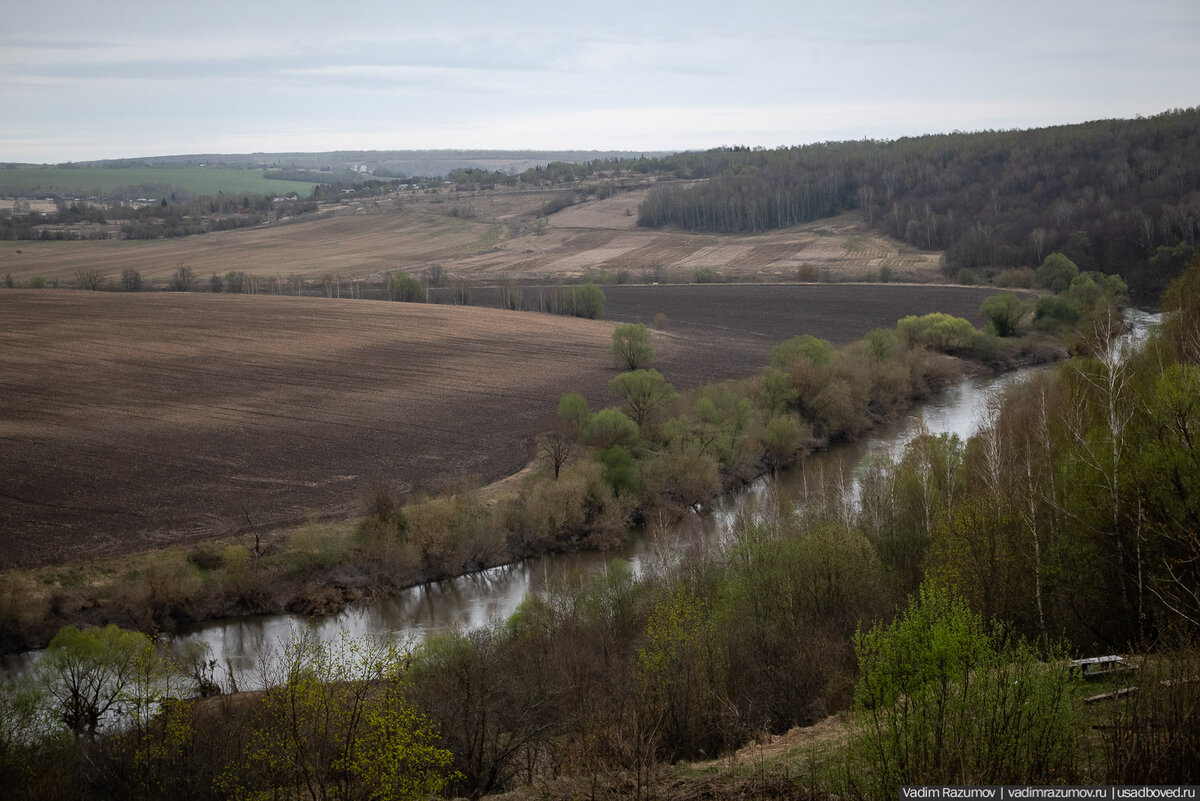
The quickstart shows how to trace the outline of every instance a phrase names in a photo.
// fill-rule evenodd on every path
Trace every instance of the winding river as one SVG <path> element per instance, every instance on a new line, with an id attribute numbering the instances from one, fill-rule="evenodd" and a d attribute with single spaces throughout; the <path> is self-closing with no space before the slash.
<path id="1" fill-rule="evenodd" d="M 785 491 L 802 477 L 798 470 L 772 478 L 762 478 L 742 490 L 718 498 L 710 509 L 689 516 L 664 532 L 636 534 L 624 548 L 613 551 L 546 555 L 460 577 L 410 588 L 395 597 L 316 619 L 290 615 L 244 618 L 207 624 L 175 637 L 171 647 L 180 654 L 192 643 L 204 643 L 227 681 L 230 669 L 243 690 L 256 685 L 257 670 L 263 658 L 292 637 L 296 631 L 307 628 L 323 639 L 333 639 L 344 634 L 383 636 L 415 641 L 428 633 L 456 627 L 471 629 L 511 615 L 527 594 L 545 591 L 557 577 L 577 571 L 600 571 L 615 558 L 625 559 L 636 574 L 657 560 L 675 558 L 692 544 L 719 541 L 729 530 L 740 509 L 767 493 L 771 482 L 779 482 Z M 1049 367 L 1042 365 L 988 378 L 965 378 L 938 397 L 913 407 L 904 419 L 874 429 L 857 442 L 839 445 L 810 457 L 807 464 L 843 481 L 854 497 L 854 470 L 867 456 L 885 451 L 897 456 L 922 425 L 928 432 L 955 434 L 965 439 L 977 430 L 985 416 L 988 399 L 1004 387 Z M 11 675 L 26 672 L 39 656 L 36 652 L 5 657 L 3 666 Z M 1133 332 L 1126 339 L 1143 339 L 1158 315 L 1132 311 Z"/>
<path id="2" fill-rule="evenodd" d="M 528 593 L 547 590 L 558 577 L 577 571 L 600 571 L 616 557 L 627 561 L 636 575 L 656 560 L 672 559 L 692 544 L 716 542 L 727 533 L 741 508 L 766 493 L 772 480 L 786 486 L 799 480 L 798 470 L 771 479 L 761 478 L 744 489 L 719 497 L 710 509 L 690 515 L 664 532 L 636 534 L 623 548 L 612 551 L 544 555 L 460 577 L 411 588 L 389 599 L 318 618 L 284 615 L 236 620 L 204 626 L 178 638 L 173 645 L 180 650 L 194 640 L 205 644 L 224 671 L 231 665 L 240 687 L 251 686 L 262 656 L 292 637 L 297 630 L 310 627 L 319 638 L 332 639 L 345 634 L 387 636 L 415 641 L 425 634 L 457 626 L 468 629 L 509 617 Z M 852 488 L 854 469 L 866 456 L 884 451 L 898 454 L 922 423 L 932 433 L 951 433 L 966 438 L 976 431 L 991 393 L 1044 367 L 1024 369 L 997 377 L 964 379 L 935 399 L 913 408 L 905 419 L 876 429 L 859 441 L 838 446 L 809 458 L 808 465 L 835 471 Z"/>

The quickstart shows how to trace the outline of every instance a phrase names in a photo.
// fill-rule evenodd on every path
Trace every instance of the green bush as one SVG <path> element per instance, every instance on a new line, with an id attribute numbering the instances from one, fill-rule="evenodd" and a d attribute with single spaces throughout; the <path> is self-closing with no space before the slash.
<path id="1" fill-rule="evenodd" d="M 807 359 L 815 368 L 827 367 L 833 364 L 836 355 L 833 346 L 829 341 L 804 334 L 786 340 L 773 348 L 771 354 L 771 367 L 785 368 L 801 359 Z"/>
<path id="2" fill-rule="evenodd" d="M 1027 302 L 1023 301 L 1013 292 L 1006 292 L 990 296 L 983 301 L 980 308 L 981 313 L 988 319 L 989 328 L 997 337 L 1011 337 L 1019 333 L 1019 326 L 1024 317 L 1030 312 L 1031 308 Z"/>
<path id="3" fill-rule="evenodd" d="M 1041 266 L 1037 268 L 1036 275 L 1039 283 L 1044 287 L 1055 293 L 1061 292 L 1068 288 L 1073 280 L 1079 273 L 1079 269 L 1077 265 L 1062 253 L 1053 253 L 1048 255 Z"/>
<path id="4" fill-rule="evenodd" d="M 589 319 L 602 319 L 605 311 L 606 298 L 602 290 L 591 282 L 585 284 L 573 293 L 572 315 Z"/>
<path id="5" fill-rule="evenodd" d="M 557 410 L 557 417 L 569 423 L 577 431 L 583 429 L 591 415 L 586 399 L 579 392 L 572 392 L 561 395 Z"/>
<path id="6" fill-rule="evenodd" d="M 617 324 L 613 332 L 610 352 L 619 368 L 634 370 L 647 367 L 652 363 L 654 356 L 649 329 L 642 323 Z"/>
<path id="7" fill-rule="evenodd" d="M 873 360 L 880 363 L 885 362 L 891 358 L 894 352 L 895 342 L 895 336 L 892 331 L 881 328 L 875 328 L 868 332 L 863 339 L 868 352 Z"/>
<path id="8" fill-rule="evenodd" d="M 639 441 L 640 433 L 637 423 L 619 410 L 612 408 L 606 408 L 589 417 L 583 432 L 584 440 L 590 445 L 603 450 L 619 445 L 631 448 Z"/>
<path id="9" fill-rule="evenodd" d="M 637 473 L 633 456 L 629 449 L 621 445 L 615 445 L 609 448 L 597 452 L 593 455 L 593 459 L 603 466 L 603 480 L 609 487 L 615 496 L 619 496 L 636 492 L 638 488 Z"/>
<path id="10" fill-rule="evenodd" d="M 656 423 L 663 413 L 678 397 L 674 387 L 655 369 L 641 369 L 625 372 L 609 381 L 609 390 L 622 400 L 625 413 L 641 427 L 651 427 Z"/>
<path id="11" fill-rule="evenodd" d="M 425 297 L 424 287 L 419 279 L 404 271 L 396 271 L 390 275 L 387 281 L 388 296 L 390 300 L 402 302 L 422 302 Z"/>
<path id="12" fill-rule="evenodd" d="M 298 570 L 315 572 L 329 568 L 346 560 L 350 552 L 350 543 L 331 526 L 322 524 L 314 515 L 310 515 L 306 523 L 295 530 L 290 537 L 287 555 Z"/>
<path id="13" fill-rule="evenodd" d="M 764 458 L 772 465 L 781 466 L 792 462 L 800 448 L 804 432 L 799 420 L 793 415 L 776 415 L 767 422 L 762 435 L 764 450 Z"/>
<path id="14" fill-rule="evenodd" d="M 1074 325 L 1081 319 L 1082 311 L 1080 304 L 1076 301 L 1060 295 L 1042 297 L 1038 301 L 1035 313 L 1035 322 L 1045 320 L 1066 325 Z"/>
<path id="15" fill-rule="evenodd" d="M 1040 662 L 1034 649 L 1025 643 L 1008 641 L 1003 631 L 990 631 L 982 619 L 946 590 L 925 585 L 898 620 L 855 635 L 855 647 L 861 674 L 855 693 L 855 739 L 850 753 L 862 763 L 850 779 L 855 795 L 879 799 L 894 799 L 897 786 L 946 782 L 981 785 L 1064 783 L 1074 778 L 1078 750 L 1072 694 L 1076 682 L 1063 655 L 1054 651 L 1051 663 Z"/>
<path id="16" fill-rule="evenodd" d="M 911 347 L 918 346 L 941 352 L 949 353 L 968 347 L 976 331 L 975 327 L 965 319 L 942 313 L 931 313 L 920 316 L 908 316 L 900 320 L 897 325 L 897 332 L 905 345 Z"/>
<path id="17" fill-rule="evenodd" d="M 989 362 L 999 357 L 1006 347 L 1001 337 L 993 333 L 989 331 L 976 331 L 972 336 L 970 341 L 964 351 L 965 356 L 980 362 Z"/>

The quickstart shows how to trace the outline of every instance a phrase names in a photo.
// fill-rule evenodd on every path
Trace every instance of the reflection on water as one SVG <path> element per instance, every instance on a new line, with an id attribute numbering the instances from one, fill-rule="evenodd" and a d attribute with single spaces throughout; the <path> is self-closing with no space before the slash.
<path id="1" fill-rule="evenodd" d="M 697 516 L 663 533 L 637 535 L 621 549 L 604 552 L 548 554 L 452 579 L 410 588 L 391 598 L 317 618 L 288 615 L 238 619 L 231 622 L 207 625 L 192 633 L 177 637 L 171 647 L 181 655 L 194 642 L 204 643 L 223 670 L 233 669 L 240 687 L 248 687 L 262 655 L 290 639 L 295 631 L 306 627 L 325 640 L 344 635 L 387 637 L 403 642 L 414 642 L 427 633 L 455 628 L 472 629 L 508 618 L 529 593 L 544 592 L 576 575 L 603 571 L 615 558 L 628 562 L 635 575 L 682 555 L 689 543 L 709 543 L 728 527 L 740 498 L 722 498 L 714 512 Z M 753 491 L 762 493 L 761 485 Z"/>
<path id="2" fill-rule="evenodd" d="M 640 533 L 621 549 L 605 552 L 549 554 L 465 576 L 410 588 L 391 598 L 318 618 L 289 615 L 242 618 L 222 623 L 211 623 L 175 638 L 171 649 L 182 655 L 192 642 L 205 644 L 223 673 L 232 668 L 240 688 L 256 687 L 256 670 L 263 656 L 292 638 L 295 631 L 307 628 L 323 639 L 369 635 L 414 642 L 427 633 L 459 627 L 470 630 L 509 617 L 529 592 L 543 592 L 576 573 L 601 571 L 616 557 L 629 563 L 635 575 L 680 558 L 691 547 L 705 547 L 725 538 L 742 509 L 756 507 L 774 488 L 795 498 L 795 483 L 804 480 L 801 471 L 792 471 L 770 479 L 760 479 L 740 491 L 718 498 L 711 507 L 666 529 Z M 917 406 L 905 419 L 875 429 L 865 438 L 808 457 L 806 468 L 837 475 L 852 485 L 854 468 L 867 455 L 884 452 L 897 456 L 923 423 L 930 433 L 952 433 L 966 438 L 978 428 L 990 394 L 1042 367 L 987 379 L 966 379 L 942 393 L 937 399 Z M 18 654 L 4 658 L 3 667 L 11 674 L 23 673 L 36 659 L 37 654 Z"/>
<path id="3" fill-rule="evenodd" d="M 253 686 L 254 671 L 261 655 L 287 641 L 298 628 L 312 628 L 320 637 L 332 639 L 342 634 L 386 636 L 414 642 L 427 633 L 457 627 L 469 629 L 509 617 L 529 592 L 541 592 L 574 573 L 600 571 L 615 557 L 629 562 L 635 574 L 679 558 L 690 547 L 702 547 L 719 541 L 727 535 L 737 514 L 749 504 L 758 504 L 778 480 L 780 491 L 797 497 L 788 484 L 806 480 L 800 470 L 769 480 L 763 479 L 736 493 L 719 498 L 709 510 L 691 516 L 667 530 L 641 533 L 620 550 L 598 553 L 551 554 L 457 578 L 411 588 L 390 599 L 315 619 L 292 615 L 250 618 L 206 626 L 176 638 L 173 647 L 181 653 L 189 642 L 205 643 L 223 671 L 228 664 L 235 672 L 240 687 Z M 1005 387 L 1047 367 L 1034 367 L 991 378 L 968 378 L 940 394 L 937 399 L 919 405 L 904 419 L 875 429 L 858 442 L 841 445 L 808 458 L 805 467 L 842 480 L 855 498 L 854 469 L 868 455 L 884 453 L 897 457 L 921 428 L 933 434 L 955 434 L 965 439 L 977 431 L 986 414 L 988 400 Z M 6 656 L 3 666 L 10 672 L 23 672 L 37 655 Z M 1135 336 L 1140 338 L 1156 317 L 1142 314 L 1135 318 Z"/>
<path id="4" fill-rule="evenodd" d="M 264 650 L 275 649 L 301 627 L 311 628 L 319 637 L 332 639 L 343 634 L 385 636 L 413 642 L 427 633 L 458 627 L 470 629 L 508 618 L 529 592 L 542 592 L 572 574 L 602 570 L 614 557 L 626 560 L 636 575 L 651 567 L 677 558 L 690 546 L 712 544 L 726 535 L 740 510 L 763 499 L 772 482 L 762 478 L 741 491 L 720 498 L 710 510 L 695 514 L 667 531 L 637 535 L 622 549 L 600 553 L 550 554 L 465 576 L 412 588 L 392 598 L 324 617 L 312 619 L 289 615 L 244 619 L 208 626 L 176 640 L 177 649 L 192 641 L 204 642 L 223 669 L 227 663 L 238 675 L 239 686 L 245 686 Z M 922 404 L 903 420 L 873 430 L 868 437 L 810 457 L 807 467 L 839 472 L 848 483 L 853 481 L 853 468 L 867 455 L 885 452 L 897 457 L 923 424 L 928 432 L 957 434 L 965 439 L 977 430 L 991 394 L 1041 368 L 1030 368 L 995 378 L 968 378 L 942 393 L 936 400 Z M 789 482 L 800 481 L 799 470 L 777 478 L 785 492 Z"/>
<path id="5" fill-rule="evenodd" d="M 1040 372 L 1051 369 L 1047 364 L 1021 369 L 995 377 L 967 378 L 944 390 L 937 398 L 915 406 L 903 419 L 873 429 L 858 441 L 844 444 L 809 457 L 806 464 L 810 472 L 816 471 L 825 475 L 840 475 L 852 502 L 858 504 L 858 489 L 856 470 L 866 458 L 876 456 L 900 458 L 909 442 L 923 430 L 932 435 L 956 435 L 965 440 L 979 431 L 987 418 L 989 402 L 1000 395 L 1008 387 Z"/>

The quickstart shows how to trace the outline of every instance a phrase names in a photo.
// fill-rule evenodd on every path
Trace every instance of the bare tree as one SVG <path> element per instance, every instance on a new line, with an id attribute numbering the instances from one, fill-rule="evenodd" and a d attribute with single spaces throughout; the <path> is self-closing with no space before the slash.
<path id="1" fill-rule="evenodd" d="M 1039 227 L 1033 229 L 1030 236 L 1035 249 L 1036 260 L 1040 265 L 1044 258 L 1044 249 L 1047 237 L 1047 231 L 1043 228 Z"/>
<path id="2" fill-rule="evenodd" d="M 121 279 L 122 287 L 125 291 L 132 292 L 136 292 L 141 290 L 142 282 L 142 278 L 140 274 L 136 269 L 130 268 L 126 268 L 122 273 Z"/>
<path id="3" fill-rule="evenodd" d="M 170 287 L 171 291 L 184 292 L 190 291 L 193 283 L 194 275 L 192 268 L 181 263 L 176 266 L 176 268 L 170 282 Z"/>
<path id="4" fill-rule="evenodd" d="M 1126 610 L 1130 609 L 1132 601 L 1128 584 L 1131 569 L 1122 532 L 1121 519 L 1123 512 L 1121 490 L 1128 441 L 1127 430 L 1136 410 L 1132 387 L 1133 377 L 1127 361 L 1129 346 L 1111 335 L 1118 327 L 1115 309 L 1110 308 L 1107 316 L 1099 316 L 1094 320 L 1090 343 L 1096 354 L 1095 360 L 1082 362 L 1071 371 L 1081 391 L 1075 402 L 1067 406 L 1075 411 L 1067 417 L 1068 428 L 1077 447 L 1077 457 L 1094 475 L 1098 486 L 1107 497 L 1105 533 L 1112 541 L 1121 585 L 1121 598 Z M 1089 411 L 1098 418 L 1099 426 L 1093 427 Z M 1137 572 L 1140 578 L 1141 568 L 1139 552 Z"/>
<path id="5" fill-rule="evenodd" d="M 440 287 L 444 285 L 448 279 L 447 273 L 442 265 L 438 264 L 432 264 L 426 271 L 426 280 L 428 285 L 432 287 Z"/>
<path id="6" fill-rule="evenodd" d="M 98 290 L 102 289 L 107 279 L 107 275 L 99 270 L 91 269 L 77 271 L 75 275 L 76 284 L 79 289 L 88 290 Z"/>
<path id="7" fill-rule="evenodd" d="M 554 417 L 548 425 L 548 429 L 538 439 L 538 451 L 540 455 L 546 458 L 553 468 L 555 480 L 559 477 L 561 470 L 574 455 L 577 449 L 577 426 L 561 417 Z"/>

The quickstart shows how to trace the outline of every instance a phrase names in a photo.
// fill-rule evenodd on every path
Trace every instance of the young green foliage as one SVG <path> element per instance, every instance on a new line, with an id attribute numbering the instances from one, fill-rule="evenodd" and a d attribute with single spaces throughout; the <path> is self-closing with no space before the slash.
<path id="1" fill-rule="evenodd" d="M 644 427 L 659 415 L 678 395 L 672 385 L 666 381 L 656 369 L 637 369 L 622 374 L 609 381 L 609 389 L 621 399 L 626 413 L 640 427 Z"/>
<path id="2" fill-rule="evenodd" d="M 988 319 L 990 327 L 997 337 L 1010 337 L 1018 334 L 1020 324 L 1029 312 L 1031 308 L 1029 304 L 1023 301 L 1014 292 L 1006 292 L 990 296 L 983 301 L 980 311 Z"/>
<path id="3" fill-rule="evenodd" d="M 648 367 L 652 362 L 654 357 L 649 328 L 640 323 L 618 324 L 613 332 L 610 352 L 618 367 L 629 370 L 635 370 Z"/>
<path id="4" fill-rule="evenodd" d="M 982 619 L 948 591 L 925 584 L 899 619 L 856 634 L 855 643 L 861 674 L 855 693 L 855 738 L 851 754 L 864 763 L 852 780 L 857 793 L 870 798 L 894 798 L 897 785 L 953 781 L 962 784 L 1030 784 L 1068 781 L 1073 777 L 1078 750 L 1071 698 L 1075 680 L 1062 653 L 1052 652 L 1052 662 L 1040 662 L 1035 651 L 1025 643 L 1007 641 L 1002 631 L 990 632 Z"/>

